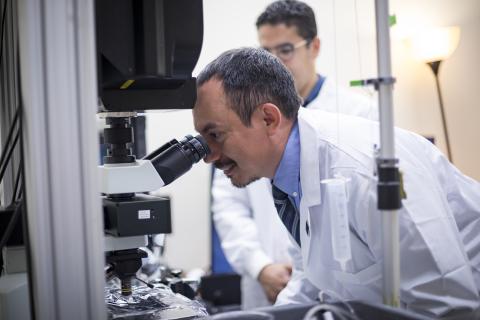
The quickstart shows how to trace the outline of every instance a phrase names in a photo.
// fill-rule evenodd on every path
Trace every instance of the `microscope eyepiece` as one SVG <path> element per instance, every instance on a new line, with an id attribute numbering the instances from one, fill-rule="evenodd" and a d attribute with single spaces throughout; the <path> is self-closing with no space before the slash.
<path id="1" fill-rule="evenodd" d="M 210 153 L 208 146 L 203 137 L 199 135 L 195 137 L 188 135 L 180 142 L 174 139 L 165 144 L 144 158 L 151 161 L 154 167 L 162 179 L 165 185 L 169 184 L 188 171 L 194 164 L 198 162 Z"/>
<path id="2" fill-rule="evenodd" d="M 188 155 L 194 156 L 193 157 L 194 163 L 196 163 L 202 159 L 208 154 L 210 153 L 210 151 L 206 142 L 202 136 L 198 135 L 196 137 L 190 136 L 192 135 L 187 135 L 184 139 L 180 141 L 180 143 L 187 151 Z"/>

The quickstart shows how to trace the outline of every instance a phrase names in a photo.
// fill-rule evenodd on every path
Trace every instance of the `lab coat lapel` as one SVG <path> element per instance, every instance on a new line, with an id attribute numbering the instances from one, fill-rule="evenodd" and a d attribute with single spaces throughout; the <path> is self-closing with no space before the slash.
<path id="1" fill-rule="evenodd" d="M 321 203 L 320 194 L 320 184 L 318 148 L 318 142 L 316 129 L 308 120 L 308 116 L 302 111 L 307 111 L 300 108 L 298 117 L 300 137 L 300 175 L 302 190 L 302 202 L 306 204 L 308 207 L 317 205 Z"/>
<path id="2" fill-rule="evenodd" d="M 300 137 L 300 176 L 302 192 L 302 198 L 300 206 L 300 229 L 303 259 L 304 263 L 308 263 L 310 250 L 310 233 L 305 232 L 307 228 L 311 229 L 311 223 L 310 218 L 312 210 L 321 203 L 318 146 L 317 132 L 315 128 L 308 120 L 308 115 L 303 114 L 306 110 L 300 109 L 298 118 Z"/>

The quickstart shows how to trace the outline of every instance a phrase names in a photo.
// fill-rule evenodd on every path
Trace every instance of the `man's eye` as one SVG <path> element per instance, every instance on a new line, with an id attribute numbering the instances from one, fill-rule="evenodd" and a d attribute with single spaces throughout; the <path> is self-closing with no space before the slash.
<path id="1" fill-rule="evenodd" d="M 292 49 L 289 47 L 281 47 L 283 48 L 279 48 L 278 52 L 281 54 L 288 54 L 292 52 Z"/>
<path id="2" fill-rule="evenodd" d="M 209 136 L 215 140 L 219 140 L 221 137 L 221 133 L 212 132 L 208 134 L 211 135 Z"/>

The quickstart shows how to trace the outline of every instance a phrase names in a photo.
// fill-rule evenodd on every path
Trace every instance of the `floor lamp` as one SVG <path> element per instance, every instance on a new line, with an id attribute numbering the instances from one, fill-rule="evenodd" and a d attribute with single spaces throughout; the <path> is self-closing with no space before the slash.
<path id="1" fill-rule="evenodd" d="M 459 44 L 460 30 L 458 27 L 446 27 L 421 31 L 411 39 L 411 42 L 414 55 L 421 60 L 428 64 L 434 74 L 439 102 L 440 111 L 442 119 L 442 125 L 446 143 L 446 147 L 448 159 L 453 163 L 449 139 L 448 128 L 445 113 L 443 100 L 439 80 L 439 71 L 441 63 L 449 57 L 454 51 Z"/>

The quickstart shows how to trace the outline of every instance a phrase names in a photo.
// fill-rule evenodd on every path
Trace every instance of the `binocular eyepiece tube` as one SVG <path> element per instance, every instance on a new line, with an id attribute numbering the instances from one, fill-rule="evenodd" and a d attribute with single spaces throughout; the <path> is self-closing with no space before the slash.
<path id="1" fill-rule="evenodd" d="M 202 136 L 198 135 L 194 137 L 188 134 L 183 140 L 178 141 L 174 139 L 159 148 L 144 158 L 146 160 L 150 160 L 156 170 L 166 185 L 167 185 L 175 180 L 191 169 L 192 165 L 198 162 L 211 152 L 206 142 Z"/>

